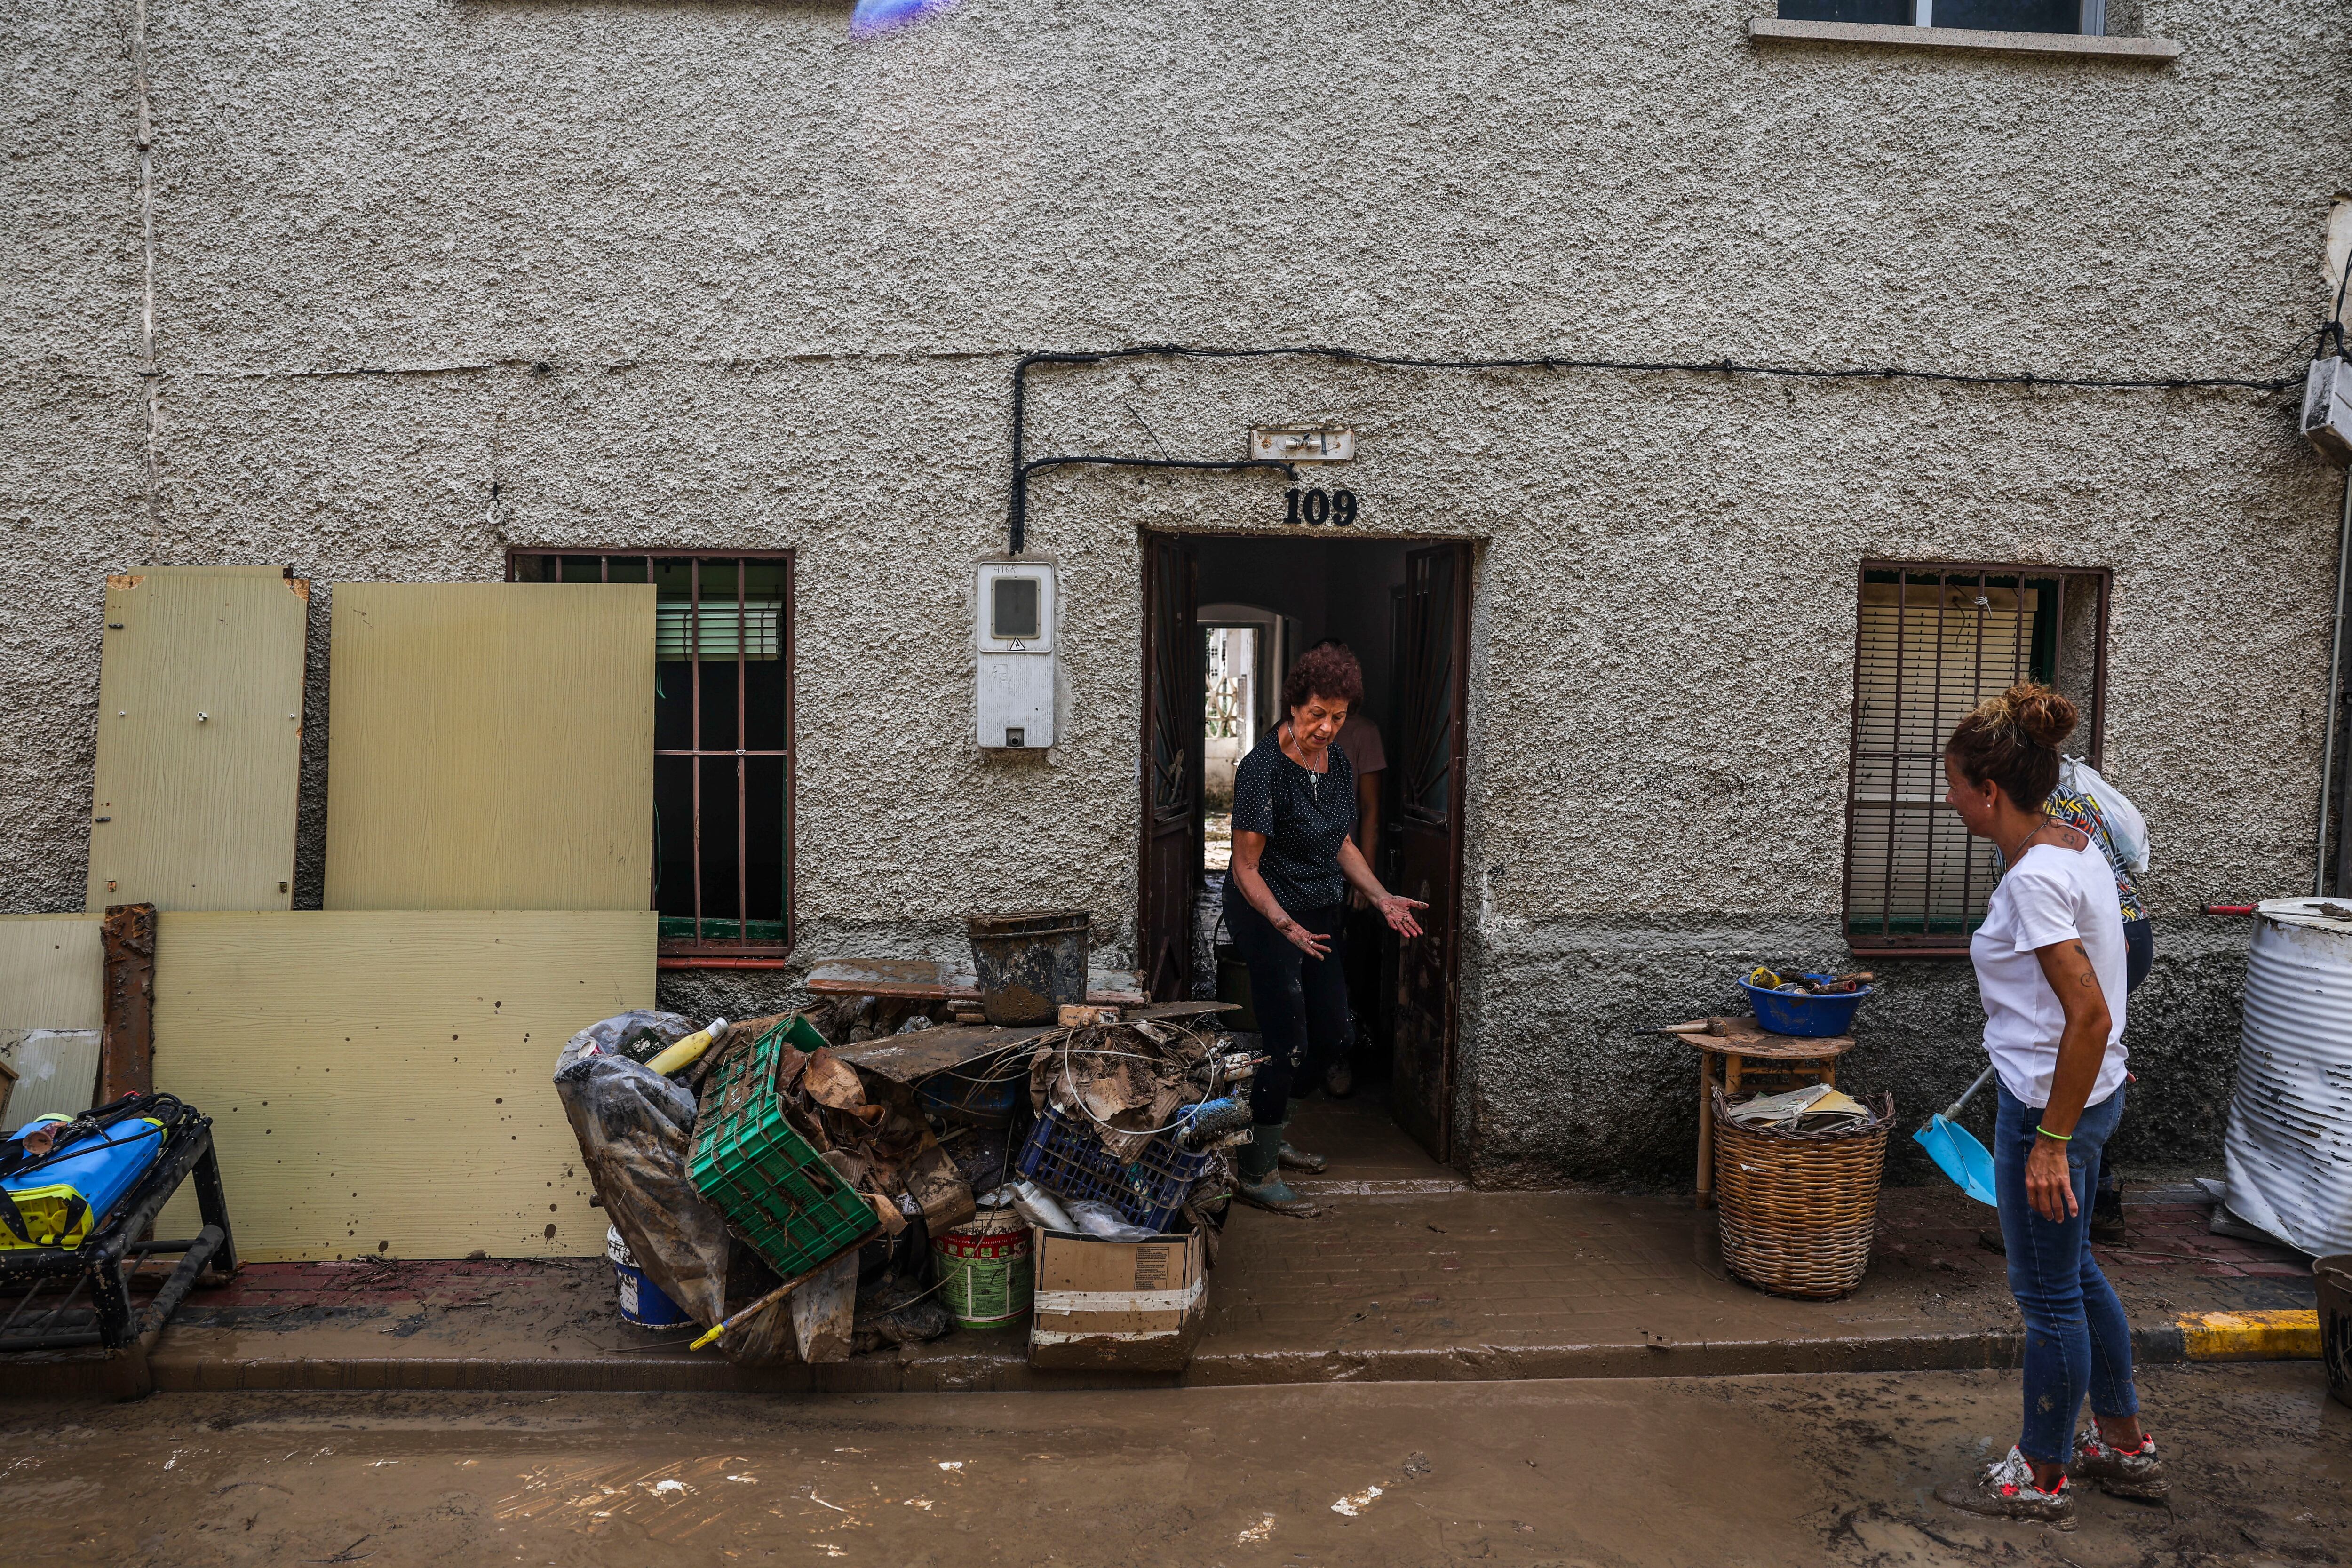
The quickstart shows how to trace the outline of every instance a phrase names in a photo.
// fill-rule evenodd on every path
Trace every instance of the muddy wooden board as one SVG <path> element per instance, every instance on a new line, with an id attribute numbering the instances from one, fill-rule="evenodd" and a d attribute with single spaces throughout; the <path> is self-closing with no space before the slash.
<path id="1" fill-rule="evenodd" d="M 551 1077 L 559 1048 L 583 1026 L 655 1000 L 656 916 L 650 911 L 299 911 L 265 914 L 173 912 L 160 917 L 155 985 L 155 1084 L 210 1115 L 240 1253 L 256 1261 L 371 1256 L 425 1258 L 579 1256 L 601 1252 L 606 1230 Z M 193 1190 L 184 1188 L 159 1226 L 173 1236 L 195 1234 Z"/>
<path id="2" fill-rule="evenodd" d="M 981 994 L 976 972 L 954 969 L 932 960 L 843 959 L 816 962 L 808 970 L 803 987 L 814 994 L 866 995 L 917 1000 L 977 1000 Z M 1089 969 L 1087 1002 L 1095 1005 L 1141 1005 L 1149 1001 L 1137 971 Z"/>
<path id="3" fill-rule="evenodd" d="M 310 584 L 273 568 L 241 568 L 212 574 L 136 571 L 107 579 L 85 905 L 95 913 L 112 904 L 152 902 L 160 909 L 279 910 L 290 909 L 299 773 Z"/>
<path id="4" fill-rule="evenodd" d="M 1121 1010 L 1122 1021 L 1164 1020 L 1205 1017 L 1240 1010 L 1240 1004 L 1216 1001 L 1185 1000 L 1150 1004 Z"/>
<path id="5" fill-rule="evenodd" d="M 651 905 L 655 590 L 650 584 L 337 584 L 333 602 L 331 703 L 324 902 L 330 910 L 644 910 Z"/>
<path id="6" fill-rule="evenodd" d="M 1852 1037 L 1796 1037 L 1765 1031 L 1752 1018 L 1711 1017 L 1669 1026 L 1663 1031 L 1701 1050 L 1769 1060 L 1821 1060 L 1838 1057 L 1852 1049 L 1856 1042 Z"/>
<path id="7" fill-rule="evenodd" d="M 0 1029 L 100 1029 L 103 1024 L 103 976 L 102 915 L 0 915 Z"/>
<path id="8" fill-rule="evenodd" d="M 1019 1029 L 961 1026 L 935 1027 L 834 1048 L 834 1054 L 842 1059 L 898 1082 L 911 1083 L 929 1075 L 976 1061 L 1035 1039 L 1051 1031 L 1052 1026 Z"/>

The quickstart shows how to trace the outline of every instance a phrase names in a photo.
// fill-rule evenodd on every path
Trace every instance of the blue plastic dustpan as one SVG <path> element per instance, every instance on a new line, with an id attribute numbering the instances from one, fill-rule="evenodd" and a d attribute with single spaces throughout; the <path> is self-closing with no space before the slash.
<path id="1" fill-rule="evenodd" d="M 1942 1171 L 1975 1200 L 1990 1206 L 1998 1206 L 1993 1160 L 1978 1138 L 1953 1121 L 1969 1098 L 1992 1076 L 1993 1069 L 1989 1067 L 1959 1099 L 1912 1135 Z"/>

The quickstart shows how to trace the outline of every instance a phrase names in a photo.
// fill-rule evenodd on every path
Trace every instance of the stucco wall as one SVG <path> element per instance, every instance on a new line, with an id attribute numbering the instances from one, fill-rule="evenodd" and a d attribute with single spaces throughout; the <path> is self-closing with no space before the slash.
<path id="1" fill-rule="evenodd" d="M 2184 42 L 2173 67 L 1751 45 L 1752 0 L 1275 6 L 1201 1 L 1126 8 L 969 0 L 899 36 L 852 42 L 844 5 L 150 0 L 161 429 L 152 538 L 137 324 L 143 265 L 126 0 L 8 7 L 10 201 L 1 217 L 0 902 L 18 910 L 76 907 L 82 881 L 102 574 L 144 560 L 286 560 L 314 579 L 495 577 L 509 543 L 799 549 L 801 952 L 951 952 L 973 906 L 1083 901 L 1114 950 L 1132 941 L 1139 528 L 1274 529 L 1277 488 L 1265 479 L 1055 473 L 1036 485 L 1031 543 L 1063 567 L 1065 740 L 1050 757 L 986 760 L 971 747 L 970 568 L 1002 544 L 1009 366 L 1021 351 L 1150 342 L 1324 342 L 1436 357 L 1529 353 L 2126 377 L 2290 375 L 2320 310 L 2319 224 L 2346 165 L 2345 15 L 2150 0 L 2144 30 Z M 2142 1010 L 2140 1152 L 2210 1152 L 2228 1067 L 2241 938 L 2184 913 L 2203 900 L 2295 891 L 2307 880 L 2338 483 L 2294 439 L 2289 400 L 2245 392 L 2093 391 L 1596 372 L 1444 372 L 1150 361 L 1039 374 L 1030 448 L 1236 457 L 1249 424 L 1332 417 L 1359 427 L 1365 531 L 1478 541 L 1462 1121 L 1484 1179 L 1675 1180 L 1690 1155 L 1690 1064 L 1629 1029 L 1726 1004 L 1725 975 L 1752 958 L 1834 952 L 1856 563 L 1868 555 L 2064 562 L 2115 569 L 2108 760 L 2155 824 L 2163 963 Z M 1849 1077 L 1923 1110 L 1972 1076 L 1965 973 L 1901 967 Z M 299 894 L 315 903 L 326 735 L 320 593 Z M 777 982 L 676 981 L 671 995 L 757 1005 Z"/>

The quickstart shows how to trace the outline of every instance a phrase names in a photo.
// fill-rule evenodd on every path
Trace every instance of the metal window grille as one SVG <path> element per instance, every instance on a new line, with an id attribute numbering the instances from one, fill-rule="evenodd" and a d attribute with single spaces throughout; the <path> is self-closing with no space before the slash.
<path id="1" fill-rule="evenodd" d="M 2020 679 L 2039 679 L 2074 699 L 2084 721 L 2067 750 L 2103 762 L 2105 653 L 2109 582 L 2106 572 L 2009 565 L 1868 563 L 1860 587 L 1843 904 L 1849 943 L 1857 954 L 1962 951 L 1981 921 L 2000 868 L 1992 846 L 1972 838 L 1945 800 L 1942 747 L 1960 718 Z"/>
<path id="2" fill-rule="evenodd" d="M 793 939 L 795 773 L 792 552 L 517 552 L 509 554 L 509 581 L 650 583 L 656 584 L 654 905 L 666 954 L 773 956 L 789 949 Z"/>

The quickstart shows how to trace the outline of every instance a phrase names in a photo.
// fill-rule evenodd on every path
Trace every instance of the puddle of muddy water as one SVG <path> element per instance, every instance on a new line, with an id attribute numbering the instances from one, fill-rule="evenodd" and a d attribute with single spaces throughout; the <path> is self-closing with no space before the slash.
<path id="1" fill-rule="evenodd" d="M 2017 1384 L 1997 1374 L 1328 1386 L 1127 1393 L 799 1399 L 675 1395 L 167 1395 L 129 1406 L 0 1407 L 0 1507 L 10 1559 L 50 1564 L 551 1563 L 595 1568 L 835 1562 L 899 1568 L 982 1563 L 1267 1565 L 1897 1563 L 2068 1561 L 2082 1567 L 2322 1560 L 2352 1535 L 2352 1414 L 2316 1395 L 2316 1368 L 2243 1367 L 2150 1373 L 2144 1394 L 2162 1441 L 2196 1476 L 2169 1511 L 2088 1498 L 2075 1531 L 1976 1524 L 1932 1503 L 1927 1489 L 2014 1428 Z"/>

